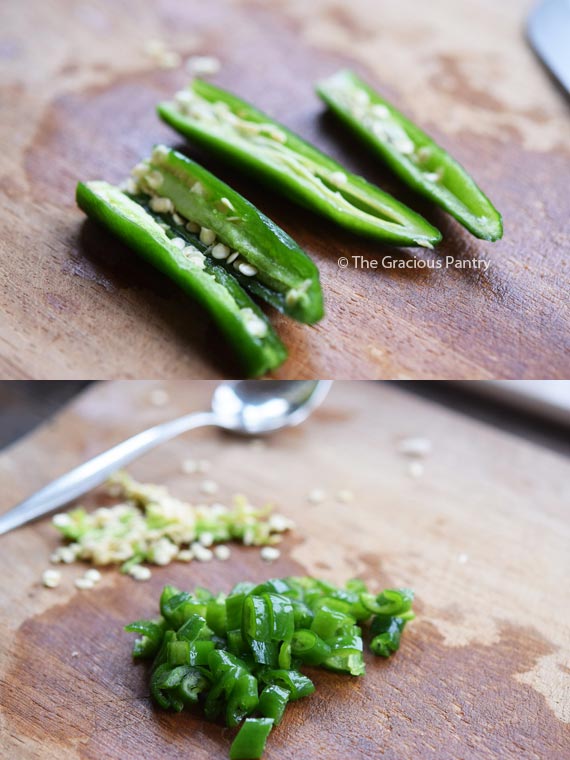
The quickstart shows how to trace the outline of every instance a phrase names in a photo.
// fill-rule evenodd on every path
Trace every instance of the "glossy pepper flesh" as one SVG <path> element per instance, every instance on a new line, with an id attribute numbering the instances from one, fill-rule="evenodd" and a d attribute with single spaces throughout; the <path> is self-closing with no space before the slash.
<path id="1" fill-rule="evenodd" d="M 378 156 L 390 166 L 395 173 L 413 189 L 436 203 L 448 212 L 477 237 L 491 241 L 499 240 L 503 234 L 502 218 L 491 202 L 464 168 L 430 137 L 407 118 L 377 92 L 351 71 L 341 71 L 317 85 L 317 91 L 320 96 L 341 121 L 373 149 Z"/>
<path id="2" fill-rule="evenodd" d="M 431 248 L 441 240 L 441 234 L 423 218 L 387 193 L 348 171 L 338 163 L 284 127 L 236 96 L 201 80 L 194 80 L 187 90 L 178 93 L 173 101 L 159 104 L 158 112 L 162 119 L 191 140 L 240 167 L 247 168 L 272 188 L 355 233 L 393 244 L 406 246 L 421 245 Z"/>

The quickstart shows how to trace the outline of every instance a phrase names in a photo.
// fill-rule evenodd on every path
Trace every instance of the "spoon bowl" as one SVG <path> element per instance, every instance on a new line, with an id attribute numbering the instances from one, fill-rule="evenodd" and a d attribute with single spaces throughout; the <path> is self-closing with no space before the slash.
<path id="1" fill-rule="evenodd" d="M 221 383 L 215 390 L 212 400 L 212 410 L 218 425 L 226 430 L 245 435 L 261 435 L 271 433 L 283 428 L 301 424 L 320 405 L 329 392 L 332 381 L 237 381 Z"/>

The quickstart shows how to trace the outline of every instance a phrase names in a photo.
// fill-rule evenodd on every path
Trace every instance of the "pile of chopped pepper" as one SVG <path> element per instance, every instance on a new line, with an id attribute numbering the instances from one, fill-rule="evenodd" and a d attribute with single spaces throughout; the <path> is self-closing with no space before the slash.
<path id="1" fill-rule="evenodd" d="M 170 586 L 165 586 L 160 599 L 160 617 L 153 620 L 139 620 L 125 627 L 126 631 L 141 634 L 135 642 L 133 656 L 137 659 L 152 660 L 150 687 L 152 697 L 160 707 L 180 712 L 185 708 L 200 705 L 209 720 L 223 719 L 228 727 L 241 727 L 230 748 L 230 760 L 254 760 L 261 757 L 269 733 L 281 720 L 288 702 L 310 695 L 315 689 L 313 682 L 299 670 L 305 664 L 360 677 L 365 671 L 361 625 L 370 621 L 370 648 L 375 655 L 386 657 L 398 650 L 403 629 L 414 616 L 412 609 L 413 593 L 410 589 L 388 589 L 377 595 L 371 594 L 362 580 L 354 579 L 342 587 L 309 577 L 289 577 L 270 580 L 257 586 L 248 582 L 238 583 L 227 596 L 198 587 L 191 594 Z"/>

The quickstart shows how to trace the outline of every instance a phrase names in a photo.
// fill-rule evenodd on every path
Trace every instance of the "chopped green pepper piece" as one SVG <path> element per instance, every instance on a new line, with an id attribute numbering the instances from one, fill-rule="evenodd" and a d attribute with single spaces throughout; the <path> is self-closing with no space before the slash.
<path id="1" fill-rule="evenodd" d="M 214 265 L 211 260 L 201 255 L 189 256 L 174 243 L 157 221 L 138 204 L 119 189 L 104 182 L 78 183 L 77 190 L 77 203 L 91 217 L 105 226 L 193 297 L 208 311 L 240 357 L 246 372 L 253 376 L 261 375 L 279 366 L 286 359 L 286 350 L 273 330 L 264 314 L 243 290 L 235 278 L 223 268 Z"/>
<path id="2" fill-rule="evenodd" d="M 264 751 L 267 738 L 273 726 L 273 720 L 266 718 L 247 718 L 233 742 L 230 749 L 230 760 L 260 760 Z"/>
<path id="3" fill-rule="evenodd" d="M 167 648 L 167 661 L 172 667 L 182 665 L 189 664 L 190 660 L 190 643 L 187 641 L 174 641 L 169 644 Z"/>
<path id="4" fill-rule="evenodd" d="M 257 680 L 253 675 L 245 674 L 236 680 L 227 703 L 226 714 L 226 724 L 230 727 L 236 727 L 244 718 L 249 715 L 257 708 L 259 700 L 258 693 L 258 684 Z"/>
<path id="5" fill-rule="evenodd" d="M 227 625 L 225 600 L 223 597 L 220 599 L 213 599 L 209 601 L 207 605 L 206 620 L 209 627 L 218 635 L 224 637 L 227 632 Z"/>
<path id="6" fill-rule="evenodd" d="M 292 654 L 300 660 L 304 664 L 316 666 L 321 665 L 331 654 L 331 647 L 315 633 L 309 630 L 299 630 L 294 633 L 291 644 Z"/>
<path id="7" fill-rule="evenodd" d="M 408 621 L 400 617 L 379 616 L 374 617 L 371 627 L 371 632 L 374 638 L 370 641 L 370 647 L 373 653 L 378 656 L 387 657 L 399 649 L 402 630 Z"/>
<path id="8" fill-rule="evenodd" d="M 314 693 L 315 689 L 313 682 L 307 677 L 298 671 L 294 670 L 278 669 L 270 669 L 260 673 L 260 680 L 267 684 L 276 684 L 286 689 L 290 692 L 290 701 L 294 701 Z"/>
<path id="9" fill-rule="evenodd" d="M 259 703 L 258 707 L 259 711 L 263 717 L 273 719 L 275 726 L 281 722 L 285 709 L 290 698 L 290 693 L 287 689 L 283 688 L 276 684 L 272 684 L 265 687 L 262 691 L 259 697 Z"/>
<path id="10" fill-rule="evenodd" d="M 317 92 L 334 113 L 381 157 L 403 181 L 419 193 L 433 201 L 447 211 L 478 238 L 495 241 L 503 236 L 503 228 L 501 215 L 463 167 L 427 135 L 356 75 L 350 71 L 340 71 L 318 85 Z"/>
<path id="11" fill-rule="evenodd" d="M 142 636 L 136 640 L 133 649 L 133 658 L 149 659 L 154 656 L 159 650 L 164 632 L 164 625 L 163 621 L 159 622 L 142 620 L 133 622 L 125 627 L 126 632 L 142 633 Z"/>
<path id="12" fill-rule="evenodd" d="M 169 692 L 172 687 L 178 685 L 182 679 L 183 673 L 186 669 L 183 666 L 178 673 L 174 673 L 172 668 L 168 663 L 164 663 L 156 668 L 151 678 L 151 694 L 155 700 L 162 708 L 166 709 L 171 708 L 180 713 L 184 706 L 182 701 Z M 177 678 L 180 673 L 180 679 Z"/>
<path id="13" fill-rule="evenodd" d="M 272 188 L 355 233 L 398 245 L 420 245 L 431 247 L 441 240 L 441 234 L 423 218 L 388 194 L 354 174 L 287 129 L 239 98 L 209 83 L 196 79 L 171 102 L 161 103 L 158 107 L 159 116 L 182 134 L 207 149 L 235 164 L 255 172 L 257 177 Z"/>
<path id="14" fill-rule="evenodd" d="M 192 705 L 197 703 L 199 696 L 209 685 L 209 680 L 201 671 L 196 668 L 190 668 L 188 672 L 182 679 L 176 693 L 182 702 Z"/>

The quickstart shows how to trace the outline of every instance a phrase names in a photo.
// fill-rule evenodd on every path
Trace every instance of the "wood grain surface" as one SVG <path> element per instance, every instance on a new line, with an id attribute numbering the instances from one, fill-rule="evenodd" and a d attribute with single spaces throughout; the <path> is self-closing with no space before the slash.
<path id="1" fill-rule="evenodd" d="M 375 758 L 418 760 L 562 760 L 570 754 L 570 608 L 568 591 L 570 522 L 570 461 L 388 386 L 337 384 L 327 402 L 306 425 L 269 438 L 265 449 L 211 430 L 192 433 L 149 454 L 130 469 L 135 476 L 167 484 L 177 496 L 198 500 L 199 478 L 181 475 L 180 462 L 189 456 L 209 458 L 224 501 L 235 492 L 247 493 L 255 503 L 270 501 L 296 521 L 297 529 L 283 542 L 281 558 L 271 566 L 261 562 L 258 549 L 233 548 L 230 561 L 156 568 L 149 583 L 138 583 L 109 569 L 95 591 L 79 592 L 72 583 L 83 569 L 66 565 L 61 586 L 49 591 L 39 581 L 58 539 L 48 519 L 0 537 L 0 685 L 2 758 L 193 758 L 226 758 L 232 733 L 193 714 L 173 715 L 154 710 L 149 700 L 145 667 L 130 664 L 131 637 L 121 631 L 124 622 L 153 614 L 161 587 L 168 581 L 191 589 L 196 583 L 226 591 L 240 578 L 260 580 L 292 573 L 313 574 L 341 582 L 358 574 L 375 588 L 406 584 L 416 589 L 418 618 L 406 630 L 400 652 L 387 662 L 366 654 L 367 674 L 361 679 L 315 671 L 316 694 L 290 706 L 282 724 L 270 738 L 266 760 L 368 760 Z M 0 456 L 0 476 L 3 510 L 72 465 L 148 425 L 208 404 L 212 384 L 169 383 L 170 403 L 160 409 L 149 404 L 150 383 L 117 383 L 90 388 L 54 421 Z M 396 451 L 400 436 L 427 435 L 434 444 L 422 478 L 411 478 L 406 459 Z M 323 487 L 329 496 L 322 505 L 309 505 L 306 496 L 313 487 Z M 335 493 L 349 487 L 356 497 L 351 505 L 337 503 Z M 97 504 L 97 494 L 90 494 L 84 504 Z"/>
<path id="2" fill-rule="evenodd" d="M 331 0 L 157 0 L 151 3 L 132 0 L 5 0 L 0 7 L 1 98 L 0 213 L 0 376 L 7 378 L 211 378 L 240 372 L 205 316 L 171 284 L 84 218 L 73 202 L 77 179 L 123 180 L 133 164 L 160 140 L 199 156 L 156 118 L 153 106 L 188 81 L 184 69 L 159 70 L 144 49 L 156 37 L 182 55 L 217 55 L 224 66 L 215 81 L 250 100 L 367 178 L 394 192 L 441 228 L 446 240 L 435 254 L 386 248 L 350 236 L 256 186 L 254 181 L 207 160 L 206 164 L 247 195 L 297 239 L 320 265 L 328 317 L 312 329 L 273 314 L 291 356 L 277 374 L 281 378 L 570 378 L 569 252 L 570 248 L 570 139 L 568 102 L 531 52 L 524 38 L 524 22 L 532 0 L 435 0 L 427 5 L 411 0 L 352 0 L 349 4 Z M 495 245 L 477 241 L 446 215 L 413 196 L 327 118 L 313 90 L 313 82 L 345 65 L 354 67 L 469 167 L 505 217 L 505 239 Z M 447 269 L 394 269 L 401 261 L 440 261 L 448 255 L 453 263 Z M 473 258 L 490 262 L 487 272 L 453 268 Z M 376 263 L 377 270 L 354 269 L 353 255 Z M 341 255 L 352 262 L 346 271 L 336 265 Z"/>

